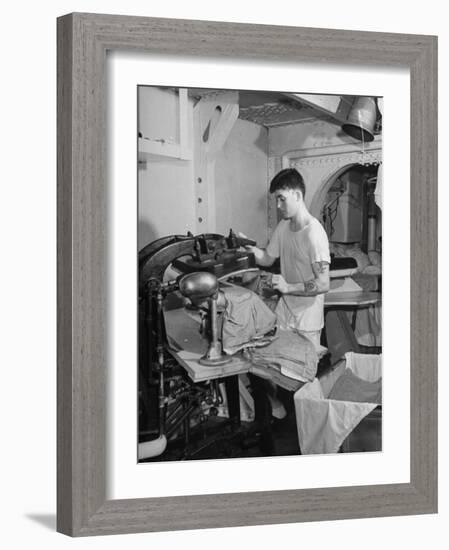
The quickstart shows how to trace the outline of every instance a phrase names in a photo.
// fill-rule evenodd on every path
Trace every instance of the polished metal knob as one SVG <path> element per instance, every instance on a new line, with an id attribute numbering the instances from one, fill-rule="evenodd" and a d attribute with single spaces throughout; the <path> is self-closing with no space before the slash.
<path id="1" fill-rule="evenodd" d="M 217 293 L 218 289 L 218 281 L 214 274 L 206 272 L 196 272 L 183 275 L 179 281 L 179 291 L 186 297 L 195 299 L 208 298 Z"/>

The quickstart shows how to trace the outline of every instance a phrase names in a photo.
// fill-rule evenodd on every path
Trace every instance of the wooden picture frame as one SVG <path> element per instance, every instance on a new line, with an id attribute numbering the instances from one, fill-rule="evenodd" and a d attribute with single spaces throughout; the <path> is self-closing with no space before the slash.
<path id="1" fill-rule="evenodd" d="M 437 512 L 437 38 L 432 36 L 364 32 L 75 13 L 58 18 L 58 479 L 57 530 L 73 536 L 223 527 L 429 513 Z M 411 335 L 410 483 L 394 484 L 119 500 L 106 500 L 106 403 L 105 388 L 107 361 L 105 320 L 106 310 L 106 204 L 107 200 L 105 131 L 106 53 L 109 49 L 153 53 L 188 54 L 196 56 L 242 57 L 275 61 L 301 61 L 335 63 L 379 64 L 410 68 L 411 92 Z"/>

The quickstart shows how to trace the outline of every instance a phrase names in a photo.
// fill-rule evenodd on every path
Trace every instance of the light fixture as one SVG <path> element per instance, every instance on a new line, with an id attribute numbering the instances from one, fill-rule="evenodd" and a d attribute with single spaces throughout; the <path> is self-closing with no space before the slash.
<path id="1" fill-rule="evenodd" d="M 343 131 L 354 138 L 364 142 L 369 142 L 374 140 L 374 132 L 377 116 L 377 107 L 375 98 L 371 97 L 365 97 L 361 96 L 355 98 L 348 115 L 346 121 L 342 126 Z"/>

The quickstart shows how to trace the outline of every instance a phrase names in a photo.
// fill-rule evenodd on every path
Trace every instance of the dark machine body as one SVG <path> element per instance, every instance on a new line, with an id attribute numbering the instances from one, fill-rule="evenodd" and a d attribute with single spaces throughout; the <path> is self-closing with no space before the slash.
<path id="1" fill-rule="evenodd" d="M 139 252 L 139 442 L 150 440 L 162 434 L 170 441 L 175 440 L 179 433 L 182 450 L 177 458 L 188 458 L 192 424 L 206 423 L 207 415 L 204 411 L 204 403 L 208 404 L 207 410 L 209 415 L 214 416 L 221 401 L 217 380 L 207 383 L 193 384 L 182 369 L 167 352 L 167 337 L 163 311 L 179 307 L 184 304 L 181 290 L 185 293 L 190 285 L 180 282 L 186 274 L 207 272 L 219 279 L 235 273 L 256 268 L 253 254 L 241 250 L 242 245 L 256 244 L 251 240 L 238 238 L 231 230 L 228 237 L 219 234 L 183 235 L 167 236 L 152 242 Z M 170 265 L 180 273 L 179 277 L 166 282 L 163 276 Z"/>

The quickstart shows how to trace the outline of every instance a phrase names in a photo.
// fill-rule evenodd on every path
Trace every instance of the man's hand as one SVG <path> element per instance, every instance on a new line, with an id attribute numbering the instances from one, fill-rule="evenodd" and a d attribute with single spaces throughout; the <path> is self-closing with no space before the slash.
<path id="1" fill-rule="evenodd" d="M 256 246 L 248 245 L 244 247 L 247 252 L 253 253 L 257 263 L 260 265 L 260 262 L 263 261 L 264 255 L 264 251 Z"/>
<path id="2" fill-rule="evenodd" d="M 244 245 L 244 249 L 249 252 L 254 254 L 254 256 L 258 265 L 272 265 L 265 262 L 266 255 L 264 250 L 256 246 L 250 245 Z M 244 234 L 240 232 L 239 231 L 238 236 L 238 237 L 242 239 L 248 239 L 248 237 Z"/>
<path id="3" fill-rule="evenodd" d="M 329 263 L 322 261 L 312 263 L 312 268 L 315 278 L 309 280 L 302 283 L 286 283 L 282 276 L 278 275 L 273 276 L 273 287 L 283 294 L 289 294 L 299 296 L 315 296 L 329 291 Z M 275 281 L 277 281 L 275 286 Z"/>
<path id="4" fill-rule="evenodd" d="M 243 233 L 242 232 L 238 232 L 238 238 L 244 241 L 249 241 L 253 243 L 251 244 L 241 244 L 241 248 L 242 247 L 246 250 L 253 252 L 253 250 L 251 249 L 258 248 L 254 245 L 256 244 L 255 241 L 254 241 L 248 237 Z"/>
<path id="5" fill-rule="evenodd" d="M 289 285 L 285 280 L 282 275 L 280 275 L 274 274 L 272 278 L 272 286 L 274 290 L 276 290 L 282 294 L 287 294 L 289 291 Z"/>
<path id="6" fill-rule="evenodd" d="M 275 262 L 275 258 L 271 257 L 265 250 L 260 248 L 256 246 L 249 245 L 245 245 L 244 248 L 249 252 L 253 253 L 256 260 L 257 265 L 265 267 L 271 266 Z M 240 232 L 238 234 L 240 238 L 247 239 L 246 235 Z"/>

